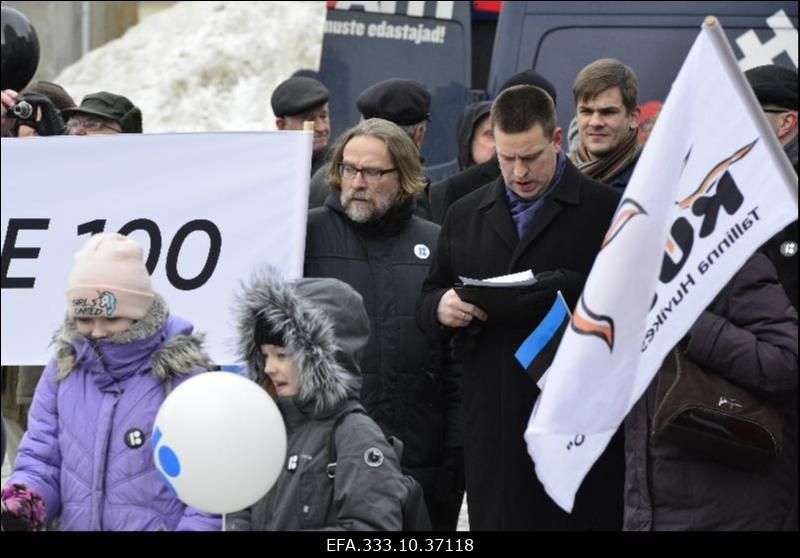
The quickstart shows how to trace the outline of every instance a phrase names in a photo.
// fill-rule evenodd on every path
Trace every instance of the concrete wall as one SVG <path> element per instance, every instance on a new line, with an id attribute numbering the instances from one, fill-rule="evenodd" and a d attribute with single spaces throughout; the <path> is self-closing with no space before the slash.
<path id="1" fill-rule="evenodd" d="M 26 15 L 36 30 L 40 48 L 40 57 L 39 66 L 33 80 L 52 80 L 62 69 L 76 61 L 84 54 L 83 50 L 82 17 L 84 9 L 88 9 L 90 17 L 89 42 L 90 50 L 122 35 L 130 27 L 139 22 L 139 2 L 107 1 L 84 2 L 78 1 L 55 2 L 51 1 L 4 1 L 2 5 L 16 9 Z M 171 4 L 162 2 L 153 2 L 152 9 L 157 9 L 156 4 Z"/>

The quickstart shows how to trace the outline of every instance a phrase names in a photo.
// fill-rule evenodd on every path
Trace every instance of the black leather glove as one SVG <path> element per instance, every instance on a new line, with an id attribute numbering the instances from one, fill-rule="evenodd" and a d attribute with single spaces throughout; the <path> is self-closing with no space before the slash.
<path id="1" fill-rule="evenodd" d="M 542 298 L 549 301 L 548 308 L 554 301 L 557 291 L 561 291 L 569 306 L 574 307 L 583 289 L 586 278 L 583 274 L 568 270 L 562 269 L 545 271 L 535 275 L 537 282 L 535 286 L 535 292 L 541 292 Z"/>
<path id="2" fill-rule="evenodd" d="M 17 119 L 17 126 L 24 125 L 34 128 L 39 136 L 65 135 L 67 131 L 64 121 L 60 112 L 46 96 L 35 92 L 27 92 L 20 96 L 18 101 L 9 111 L 8 115 Z"/>

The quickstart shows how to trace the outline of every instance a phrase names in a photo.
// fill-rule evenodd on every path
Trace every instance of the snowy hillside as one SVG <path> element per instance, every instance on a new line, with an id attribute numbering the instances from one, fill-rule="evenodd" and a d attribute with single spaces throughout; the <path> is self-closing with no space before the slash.
<path id="1" fill-rule="evenodd" d="M 76 63 L 66 68 L 54 81 L 63 85 L 79 103 L 84 94 L 103 90 L 124 94 L 143 110 L 145 133 L 166 132 L 264 130 L 274 129 L 274 118 L 268 103 L 272 90 L 299 68 L 318 69 L 325 16 L 325 2 L 297 2 L 213 1 L 209 2 L 183 2 L 145 19 L 120 38 L 90 52 Z"/>

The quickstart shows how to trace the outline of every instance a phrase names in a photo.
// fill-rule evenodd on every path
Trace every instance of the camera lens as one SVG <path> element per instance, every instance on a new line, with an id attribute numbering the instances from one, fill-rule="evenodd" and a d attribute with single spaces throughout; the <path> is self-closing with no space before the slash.
<path id="1" fill-rule="evenodd" d="M 18 102 L 12 106 L 11 111 L 14 117 L 18 119 L 25 120 L 30 118 L 33 112 L 32 106 L 27 102 L 23 100 Z"/>

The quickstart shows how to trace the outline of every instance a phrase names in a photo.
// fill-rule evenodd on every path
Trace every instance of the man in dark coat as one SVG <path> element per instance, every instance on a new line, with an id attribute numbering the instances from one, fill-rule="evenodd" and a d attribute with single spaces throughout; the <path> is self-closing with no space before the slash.
<path id="1" fill-rule="evenodd" d="M 422 284 L 429 271 L 439 233 L 439 226 L 412 215 L 415 199 L 425 185 L 417 149 L 405 130 L 384 119 L 369 119 L 346 131 L 339 139 L 332 153 L 328 176 L 331 192 L 324 206 L 309 212 L 305 258 L 305 277 L 334 277 L 349 284 L 361 294 L 370 320 L 370 338 L 360 363 L 364 378 L 361 393 L 362 404 L 387 435 L 397 436 L 404 444 L 401 466 L 421 483 L 434 530 L 455 530 L 463 496 L 463 458 L 460 410 L 460 370 L 447 361 L 449 355 L 436 339 L 428 339 L 416 325 L 414 310 Z"/>
<path id="2" fill-rule="evenodd" d="M 501 174 L 495 155 L 487 161 L 470 167 L 462 167 L 462 171 L 457 174 L 435 183 L 430 187 L 430 212 L 431 220 L 441 224 L 449 207 L 457 200 L 486 184 L 495 180 Z M 534 70 L 530 69 L 514 75 L 501 85 L 501 92 L 510 87 L 517 85 L 532 85 L 545 90 L 556 105 L 557 97 L 555 87 L 543 76 Z M 461 165 L 462 155 L 458 155 Z"/>
<path id="3" fill-rule="evenodd" d="M 579 490 L 572 515 L 565 513 L 548 497 L 539 481 L 522 437 L 539 389 L 513 357 L 517 348 L 543 318 L 560 289 L 571 307 L 576 303 L 619 200 L 618 193 L 582 175 L 560 150 L 562 131 L 556 126 L 554 101 L 540 88 L 523 85 L 507 89 L 494 101 L 491 118 L 502 177 L 457 201 L 450 209 L 444 223 L 434 261 L 417 308 L 417 321 L 431 338 L 454 333 L 464 340 L 463 400 L 465 464 L 470 521 L 472 530 L 621 529 L 622 522 L 623 451 L 621 436 L 616 436 Z M 519 314 L 502 321 L 459 299 L 453 288 L 461 276 L 482 279 L 532 269 L 539 281 L 518 299 Z"/>
<path id="4" fill-rule="evenodd" d="M 653 416 L 660 387 L 658 376 L 625 419 L 626 451 L 625 530 L 697 530 L 708 531 L 775 530 L 798 531 L 797 389 L 798 385 L 798 315 L 778 282 L 775 268 L 764 254 L 756 252 L 737 273 L 693 325 L 686 337 L 685 355 L 709 374 L 717 374 L 762 400 L 776 406 L 781 414 L 783 443 L 780 453 L 760 469 L 749 470 L 708 458 L 679 443 L 653 436 Z"/>
<path id="5" fill-rule="evenodd" d="M 745 75 L 762 107 L 766 117 L 794 168 L 798 172 L 798 71 L 776 65 L 765 65 L 746 70 Z M 760 250 L 768 256 L 777 270 L 780 281 L 786 291 L 796 311 L 798 307 L 798 223 L 796 219 L 766 243 Z"/>
<path id="6" fill-rule="evenodd" d="M 304 121 L 314 121 L 314 132 L 311 169 L 311 175 L 323 165 L 327 155 L 328 145 L 331 128 L 328 103 L 330 92 L 323 84 L 314 78 L 302 76 L 293 76 L 278 85 L 272 94 L 270 100 L 272 111 L 276 118 L 275 123 L 278 130 L 303 130 Z"/>

